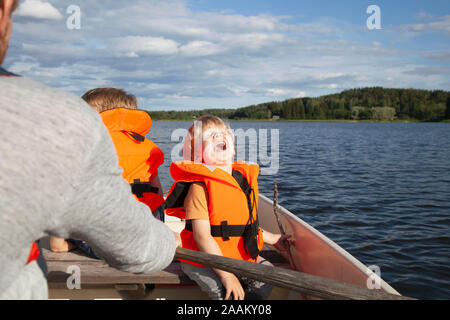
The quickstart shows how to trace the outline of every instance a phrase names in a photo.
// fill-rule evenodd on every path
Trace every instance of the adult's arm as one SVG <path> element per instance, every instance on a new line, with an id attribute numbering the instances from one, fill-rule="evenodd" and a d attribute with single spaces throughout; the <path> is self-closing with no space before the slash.
<path id="1" fill-rule="evenodd" d="M 62 91 L 53 89 L 28 79 L 16 77 L 0 77 L 0 116 L 2 120 L 0 146 L 2 158 L 0 162 L 0 240 L 0 253 L 3 258 L 0 262 L 0 291 L 5 290 L 19 275 L 26 263 L 32 242 L 46 235 L 85 240 L 112 266 L 129 272 L 151 272 L 162 269 L 172 261 L 175 251 L 175 238 L 169 228 L 154 218 L 147 206 L 136 201 L 131 192 L 130 187 L 121 176 L 122 170 L 119 166 L 113 143 L 99 115 L 80 98 Z"/>
<path id="2" fill-rule="evenodd" d="M 61 223 L 54 231 L 67 229 L 65 237 L 85 240 L 112 266 L 125 271 L 138 273 L 143 272 L 149 273 L 165 268 L 173 259 L 175 252 L 175 238 L 173 232 L 163 223 L 153 217 L 148 206 L 137 201 L 132 195 L 129 184 L 121 177 L 122 170 L 119 166 L 115 150 L 108 133 L 102 125 L 89 155 L 86 156 L 86 165 L 80 178 L 75 181 L 74 190 L 67 212 L 61 219 Z"/>

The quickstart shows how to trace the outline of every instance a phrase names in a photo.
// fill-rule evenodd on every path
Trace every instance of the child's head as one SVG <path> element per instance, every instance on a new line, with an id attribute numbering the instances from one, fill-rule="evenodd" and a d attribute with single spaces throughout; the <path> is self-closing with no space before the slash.
<path id="1" fill-rule="evenodd" d="M 86 92 L 82 97 L 89 105 L 99 113 L 107 110 L 119 108 L 138 109 L 137 104 L 137 100 L 135 96 L 126 92 L 122 89 L 106 87 L 107 88 L 100 88 L 92 89 Z"/>
<path id="2" fill-rule="evenodd" d="M 231 164 L 233 161 L 235 153 L 234 142 L 234 135 L 228 125 L 221 119 L 217 117 L 208 115 L 208 116 L 199 117 L 189 129 L 189 132 L 186 138 L 183 153 L 184 159 L 204 163 L 210 165 L 221 166 Z"/>

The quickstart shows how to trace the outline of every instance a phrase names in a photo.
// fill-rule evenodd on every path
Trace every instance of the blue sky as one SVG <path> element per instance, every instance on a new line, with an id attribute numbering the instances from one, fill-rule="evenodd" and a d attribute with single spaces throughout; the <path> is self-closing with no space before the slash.
<path id="1" fill-rule="evenodd" d="M 12 71 L 79 95 L 91 88 L 105 86 L 121 87 L 138 96 L 141 108 L 152 110 L 179 110 L 209 108 L 233 108 L 270 101 L 279 101 L 289 98 L 329 94 L 356 87 L 375 86 L 450 90 L 450 1 L 431 0 L 427 1 L 360 1 L 354 0 L 340 1 L 256 0 L 248 1 L 174 0 L 97 1 L 91 0 L 21 0 L 21 7 L 14 15 L 14 26 L 11 44 L 4 66 Z M 366 25 L 368 5 L 380 6 L 382 30 L 369 30 Z M 68 4 L 79 6 L 81 13 L 81 29 L 69 30 L 66 25 Z"/>
<path id="2" fill-rule="evenodd" d="M 196 11 L 207 11 L 216 12 L 221 11 L 231 13 L 238 13 L 250 16 L 260 14 L 283 15 L 288 15 L 299 23 L 313 21 L 319 17 L 332 17 L 339 20 L 345 20 L 352 23 L 357 24 L 365 21 L 367 17 L 363 14 L 369 5 L 379 5 L 383 12 L 383 20 L 389 24 L 401 24 L 410 23 L 412 18 L 422 11 L 434 15 L 441 15 L 450 9 L 449 1 L 445 0 L 416 1 L 406 0 L 365 1 L 361 0 L 342 0 L 338 1 L 324 0 L 307 1 L 303 0 L 282 0 L 278 1 L 270 0 L 248 0 L 244 1 L 234 0 L 223 1 L 219 0 L 196 0 L 188 2 L 188 7 Z"/>

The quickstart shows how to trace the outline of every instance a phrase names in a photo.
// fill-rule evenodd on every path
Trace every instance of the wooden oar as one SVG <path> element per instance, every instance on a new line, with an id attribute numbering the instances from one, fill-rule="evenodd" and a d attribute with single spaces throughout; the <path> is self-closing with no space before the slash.
<path id="1" fill-rule="evenodd" d="M 181 248 L 177 248 L 175 258 L 187 260 L 223 270 L 233 273 L 238 276 L 243 276 L 277 286 L 289 289 L 306 294 L 310 296 L 324 299 L 345 300 L 349 299 L 354 300 L 413 300 L 413 298 L 390 294 L 380 290 L 370 290 L 364 287 L 340 282 L 300 272 L 273 266 L 269 266 L 205 253 Z"/>

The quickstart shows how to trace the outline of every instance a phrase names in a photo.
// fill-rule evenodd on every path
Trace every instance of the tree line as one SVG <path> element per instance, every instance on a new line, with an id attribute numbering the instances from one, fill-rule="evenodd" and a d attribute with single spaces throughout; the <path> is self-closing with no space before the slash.
<path id="1" fill-rule="evenodd" d="M 229 120 L 343 120 L 367 120 L 384 121 L 401 120 L 424 121 L 441 121 L 450 118 L 450 92 L 441 90 L 395 89 L 375 87 L 346 90 L 340 93 L 313 98 L 308 97 L 288 99 L 283 101 L 275 101 L 234 109 L 209 109 L 185 111 L 149 111 L 153 120 L 191 120 L 207 114 L 211 114 Z"/>

